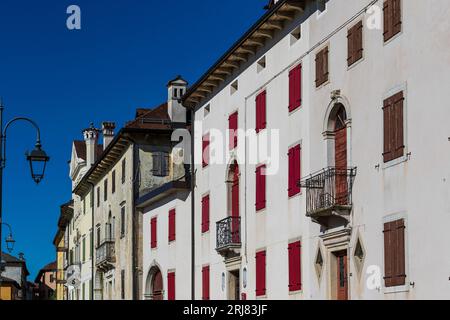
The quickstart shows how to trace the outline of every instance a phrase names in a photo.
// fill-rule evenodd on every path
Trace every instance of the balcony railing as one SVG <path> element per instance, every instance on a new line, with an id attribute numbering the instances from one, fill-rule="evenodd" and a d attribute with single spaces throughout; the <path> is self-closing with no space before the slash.
<path id="1" fill-rule="evenodd" d="M 352 206 L 352 189 L 357 170 L 356 168 L 339 169 L 334 167 L 329 167 L 299 182 L 300 187 L 306 188 L 307 209 L 306 207 L 307 216 L 312 216 L 324 214 L 327 215 L 334 209 L 338 210 L 343 209 L 349 210 Z"/>
<path id="2" fill-rule="evenodd" d="M 115 241 L 111 239 L 107 239 L 109 240 L 104 240 L 96 249 L 96 263 L 97 267 L 100 267 L 109 265 L 115 263 Z"/>
<path id="3" fill-rule="evenodd" d="M 240 217 L 229 217 L 218 222 L 217 223 L 217 243 L 216 250 L 219 251 L 232 247 L 241 247 L 241 221 Z"/>

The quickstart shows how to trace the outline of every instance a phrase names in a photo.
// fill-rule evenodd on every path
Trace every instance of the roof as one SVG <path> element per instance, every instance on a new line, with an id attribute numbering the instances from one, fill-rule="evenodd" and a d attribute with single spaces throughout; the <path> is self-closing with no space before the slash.
<path id="1" fill-rule="evenodd" d="M 9 284 L 13 285 L 17 288 L 19 289 L 21 288 L 19 283 L 17 283 L 17 281 L 7 277 L 1 276 L 0 277 L 0 281 L 2 284 L 6 283 L 4 284 Z"/>
<path id="2" fill-rule="evenodd" d="M 65 229 L 68 224 L 72 218 L 73 216 L 73 200 L 72 200 L 67 203 L 60 206 L 60 216 L 58 220 L 58 229 L 53 241 L 54 246 L 58 246 L 58 244 L 61 240 L 64 235 Z"/>
<path id="3" fill-rule="evenodd" d="M 3 252 L 2 252 L 1 256 L 1 260 L 5 261 L 7 263 L 5 264 L 10 264 L 15 265 L 19 264 L 23 265 L 23 268 L 26 275 L 29 275 L 29 272 L 26 266 L 26 261 L 24 260 L 22 260 L 7 253 Z"/>
<path id="4" fill-rule="evenodd" d="M 189 108 L 195 107 L 209 95 L 237 69 L 239 69 L 242 63 L 246 63 L 252 56 L 256 55 L 259 48 L 264 46 L 267 40 L 272 39 L 275 32 L 282 29 L 285 21 L 290 21 L 294 19 L 296 14 L 304 12 L 307 0 L 279 0 L 276 2 L 270 1 L 267 7 L 267 11 L 238 41 L 189 89 L 183 97 L 183 105 Z"/>
<path id="5" fill-rule="evenodd" d="M 56 261 L 55 261 L 48 264 L 41 269 L 39 270 L 38 274 L 35 279 L 35 283 L 39 283 L 42 275 L 47 272 L 56 272 L 57 270 L 57 265 Z"/>
<path id="6" fill-rule="evenodd" d="M 86 146 L 85 141 L 75 140 L 74 143 L 75 148 L 77 156 L 83 160 L 86 160 Z M 96 156 L 99 156 L 103 151 L 103 145 L 99 144 L 98 146 L 97 144 Z"/>
<path id="7" fill-rule="evenodd" d="M 146 109 L 140 108 L 136 110 L 136 115 L 135 119 L 127 123 L 126 123 L 125 127 L 128 128 L 151 129 L 166 129 L 171 127 L 171 122 L 170 118 L 168 114 L 168 103 L 164 103 L 153 109 Z"/>

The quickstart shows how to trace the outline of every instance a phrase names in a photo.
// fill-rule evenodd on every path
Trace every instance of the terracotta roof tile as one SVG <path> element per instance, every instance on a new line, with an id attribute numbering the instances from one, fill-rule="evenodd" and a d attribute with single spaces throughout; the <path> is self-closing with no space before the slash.
<path id="1" fill-rule="evenodd" d="M 136 110 L 136 118 L 132 121 L 128 122 L 125 126 L 126 128 L 143 129 L 171 129 L 171 122 L 170 118 L 168 114 L 168 106 L 166 102 L 154 109 L 146 109 L 140 108 Z"/>

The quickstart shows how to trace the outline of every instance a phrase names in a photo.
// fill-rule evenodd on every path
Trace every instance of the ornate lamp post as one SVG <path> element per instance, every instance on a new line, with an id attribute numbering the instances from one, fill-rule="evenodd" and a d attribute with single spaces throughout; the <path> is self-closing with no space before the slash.
<path id="1" fill-rule="evenodd" d="M 0 227 L 3 225 L 7 226 L 9 230 L 9 235 L 5 238 L 6 246 L 7 244 L 7 249 L 9 253 L 12 253 L 16 241 L 14 239 L 12 233 L 12 229 L 10 225 L 6 223 L 2 223 L 0 226 Z"/>
<path id="2" fill-rule="evenodd" d="M 26 154 L 26 158 L 29 163 L 31 172 L 32 179 L 38 184 L 42 181 L 49 158 L 42 148 L 40 137 L 40 129 L 34 121 L 28 118 L 22 117 L 17 117 L 12 119 L 3 126 L 3 116 L 4 106 L 0 97 L 0 224 L 2 224 L 2 208 L 3 174 L 3 170 L 6 165 L 6 138 L 8 128 L 14 123 L 20 121 L 24 121 L 29 123 L 36 129 L 37 135 L 34 151 Z M 12 237 L 12 233 L 10 231 L 10 235 L 6 240 L 8 250 L 13 248 L 15 242 Z M 1 226 L 0 229 L 0 282 L 1 280 L 1 267 L 2 263 L 1 259 L 2 245 L 2 237 Z"/>

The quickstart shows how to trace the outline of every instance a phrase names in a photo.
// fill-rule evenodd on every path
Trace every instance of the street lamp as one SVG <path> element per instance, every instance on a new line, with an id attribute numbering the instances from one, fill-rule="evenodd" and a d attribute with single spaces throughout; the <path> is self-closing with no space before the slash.
<path id="1" fill-rule="evenodd" d="M 7 249 L 9 253 L 12 253 L 16 241 L 14 239 L 12 233 L 12 229 L 10 225 L 6 223 L 2 223 L 0 226 L 3 225 L 7 226 L 9 229 L 9 235 L 5 238 L 6 246 L 7 244 Z"/>
<path id="2" fill-rule="evenodd" d="M 17 117 L 10 120 L 3 128 L 3 114 L 4 108 L 1 97 L 0 100 L 0 224 L 2 224 L 2 211 L 3 177 L 3 171 L 6 166 L 6 140 L 8 128 L 14 123 L 21 121 L 29 122 L 36 130 L 37 135 L 36 139 L 35 148 L 32 152 L 26 154 L 26 158 L 30 165 L 32 179 L 38 184 L 41 182 L 44 176 L 46 165 L 49 160 L 50 159 L 42 148 L 40 137 L 40 130 L 37 124 L 31 119 L 23 117 Z M 7 249 L 12 251 L 15 243 L 14 239 L 12 238 L 12 234 L 10 231 L 10 236 L 6 238 Z M 2 252 L 2 237 L 1 226 L 0 229 L 0 257 Z M 1 280 L 1 267 L 0 269 L 0 282 Z"/>

